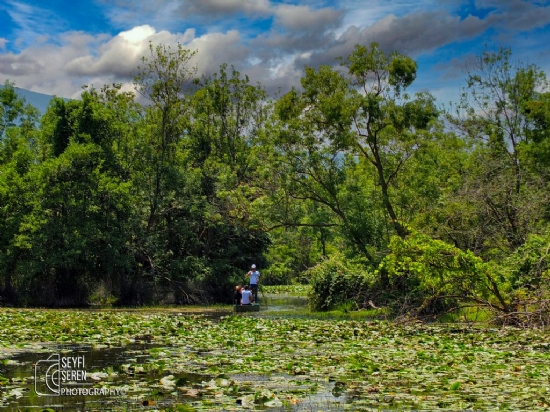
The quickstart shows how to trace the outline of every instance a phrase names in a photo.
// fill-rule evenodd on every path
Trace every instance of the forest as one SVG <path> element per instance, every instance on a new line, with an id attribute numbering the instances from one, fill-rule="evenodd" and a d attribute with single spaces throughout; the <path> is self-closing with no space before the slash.
<path id="1" fill-rule="evenodd" d="M 200 77 L 192 62 L 195 52 L 180 46 L 152 45 L 135 71 L 134 92 L 123 91 L 122 85 L 83 86 L 80 100 L 53 99 L 43 115 L 17 95 L 14 83 L 7 81 L 0 91 L 0 301 L 1 306 L 80 307 L 97 304 L 129 306 L 229 302 L 234 286 L 242 282 L 251 263 L 258 264 L 264 285 L 310 284 L 310 309 L 322 312 L 346 303 L 352 310 L 383 306 L 396 316 L 423 318 L 467 308 L 484 308 L 495 321 L 520 325 L 547 325 L 550 318 L 550 184 L 550 92 L 545 72 L 536 66 L 514 61 L 511 49 L 486 50 L 466 72 L 461 100 L 445 107 L 428 92 L 407 94 L 417 75 L 417 62 L 397 52 L 385 53 L 375 43 L 358 46 L 334 66 L 305 67 L 300 87 L 272 97 L 245 75 L 224 64 L 214 75 Z"/>

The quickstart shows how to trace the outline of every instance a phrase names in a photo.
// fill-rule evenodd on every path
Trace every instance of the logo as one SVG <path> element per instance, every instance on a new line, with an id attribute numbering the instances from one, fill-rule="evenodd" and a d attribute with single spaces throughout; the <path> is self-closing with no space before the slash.
<path id="1" fill-rule="evenodd" d="M 92 387 L 93 383 L 87 381 L 87 373 L 85 369 L 85 360 L 84 356 L 60 356 L 60 354 L 54 354 L 45 359 L 37 361 L 34 367 L 35 389 L 35 393 L 39 396 L 94 396 L 125 395 L 126 391 L 122 388 Z"/>
<path id="2" fill-rule="evenodd" d="M 34 373 L 36 394 L 40 396 L 58 396 L 71 394 L 73 387 L 81 385 L 92 385 L 86 382 L 86 378 L 85 361 L 84 356 L 67 357 L 63 357 L 58 354 L 53 354 L 46 359 L 40 360 L 35 364 Z"/>

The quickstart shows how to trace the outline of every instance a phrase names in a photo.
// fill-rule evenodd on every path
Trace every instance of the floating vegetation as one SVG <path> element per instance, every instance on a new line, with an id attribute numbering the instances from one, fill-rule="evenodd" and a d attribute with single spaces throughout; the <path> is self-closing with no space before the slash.
<path id="1" fill-rule="evenodd" d="M 0 313 L 0 406 L 14 409 L 37 405 L 54 409 L 56 404 L 71 402 L 102 402 L 101 410 L 141 410 L 148 408 L 159 410 L 414 410 L 548 410 L 550 406 L 550 353 L 549 334 L 543 331 L 506 328 L 478 328 L 474 326 L 413 324 L 397 325 L 383 321 L 233 316 L 223 316 L 218 319 L 169 311 L 100 311 L 3 309 Z M 81 353 L 87 360 L 87 379 L 92 387 L 118 389 L 124 396 L 104 398 L 39 398 L 33 392 L 33 364 L 57 351 L 73 357 Z"/>
<path id="2" fill-rule="evenodd" d="M 311 288 L 310 285 L 262 285 L 261 288 L 262 292 L 267 293 L 265 294 L 280 295 L 303 296 L 307 296 Z"/>

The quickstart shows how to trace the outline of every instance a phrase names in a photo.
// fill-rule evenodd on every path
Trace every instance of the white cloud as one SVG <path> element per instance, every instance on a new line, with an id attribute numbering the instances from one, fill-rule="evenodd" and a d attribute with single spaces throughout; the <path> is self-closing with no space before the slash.
<path id="1" fill-rule="evenodd" d="M 96 53 L 89 53 L 75 58 L 68 62 L 66 66 L 66 73 L 72 76 L 91 76 L 102 75 L 118 77 L 121 79 L 129 79 L 140 62 L 141 57 L 149 54 L 149 44 L 158 45 L 158 44 L 175 45 L 178 43 L 186 43 L 193 39 L 194 35 L 194 30 L 188 30 L 182 34 L 172 34 L 166 31 L 156 32 L 154 28 L 145 24 L 144 26 L 135 27 L 130 30 L 122 32 L 99 47 Z"/>
<path id="2" fill-rule="evenodd" d="M 61 38 L 59 45 L 44 44 L 25 50 L 19 54 L 12 53 L 0 55 L 0 76 L 16 82 L 17 86 L 39 92 L 74 98 L 80 95 L 81 87 L 86 84 L 98 87 L 114 82 L 130 84 L 142 57 L 150 54 L 149 47 L 150 43 L 154 46 L 161 44 L 175 48 L 178 43 L 191 50 L 199 50 L 192 63 L 197 65 L 200 73 L 210 74 L 218 69 L 222 63 L 235 63 L 236 67 L 242 69 L 251 55 L 249 48 L 243 45 L 239 32 L 235 30 L 224 33 L 214 33 L 196 37 L 193 28 L 183 33 L 171 33 L 167 31 L 156 32 L 151 26 L 139 26 L 123 32 L 113 37 L 103 35 L 93 36 L 78 32 L 68 33 Z"/>
<path id="3" fill-rule="evenodd" d="M 126 41 L 128 45 L 138 46 L 142 44 L 144 40 L 148 39 L 151 36 L 155 34 L 155 29 L 147 24 L 143 26 L 135 27 L 129 31 L 121 32 L 119 35 L 119 37 Z"/>

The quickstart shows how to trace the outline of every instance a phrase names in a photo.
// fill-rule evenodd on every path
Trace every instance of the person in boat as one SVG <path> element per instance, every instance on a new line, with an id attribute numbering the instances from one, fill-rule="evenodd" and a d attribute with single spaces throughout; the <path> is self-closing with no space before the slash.
<path id="1" fill-rule="evenodd" d="M 245 285 L 243 290 L 241 292 L 241 305 L 251 305 L 253 301 L 253 297 L 248 285 Z"/>
<path id="2" fill-rule="evenodd" d="M 258 300 L 258 288 L 260 280 L 260 273 L 257 269 L 255 264 L 251 264 L 251 270 L 245 275 L 250 278 L 249 279 L 250 287 L 252 293 L 254 297 L 254 301 L 257 302 Z"/>
<path id="3" fill-rule="evenodd" d="M 234 292 L 233 303 L 236 305 L 240 305 L 241 303 L 242 294 L 241 291 L 241 286 L 239 285 L 237 285 Z"/>

